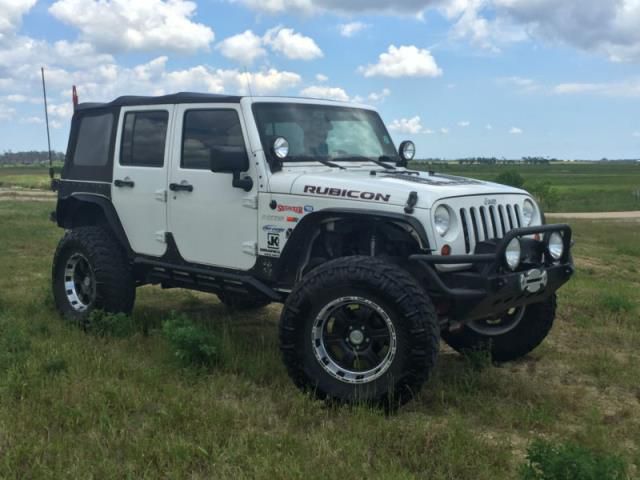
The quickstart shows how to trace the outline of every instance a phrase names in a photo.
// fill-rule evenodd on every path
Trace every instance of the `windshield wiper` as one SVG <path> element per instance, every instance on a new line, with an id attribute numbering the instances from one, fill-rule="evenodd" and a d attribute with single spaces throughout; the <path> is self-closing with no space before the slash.
<path id="1" fill-rule="evenodd" d="M 331 161 L 320 157 L 306 156 L 296 156 L 292 157 L 289 157 L 289 161 L 297 162 L 298 161 L 315 161 L 332 168 L 346 169 L 346 168 Z"/>
<path id="2" fill-rule="evenodd" d="M 356 156 L 347 156 L 335 158 L 332 159 L 339 161 L 364 161 L 371 162 L 384 168 L 390 170 L 395 170 L 396 168 L 392 166 L 386 164 L 381 160 L 388 161 L 393 161 L 387 156 L 382 156 L 378 159 L 373 158 L 369 157 L 354 155 Z"/>

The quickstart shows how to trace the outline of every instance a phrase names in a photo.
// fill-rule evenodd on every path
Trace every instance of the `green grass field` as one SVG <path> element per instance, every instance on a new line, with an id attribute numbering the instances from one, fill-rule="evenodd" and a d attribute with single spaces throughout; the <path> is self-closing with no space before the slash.
<path id="1" fill-rule="evenodd" d="M 640 475 L 640 223 L 575 222 L 577 275 L 560 293 L 559 317 L 550 337 L 539 349 L 521 361 L 495 366 L 475 358 L 466 359 L 443 347 L 434 377 L 414 401 L 392 416 L 366 407 L 330 408 L 299 393 L 291 384 L 279 359 L 276 330 L 280 307 L 274 305 L 253 314 L 230 313 L 210 295 L 148 287 L 141 288 L 130 328 L 111 334 L 88 334 L 60 319 L 53 309 L 49 285 L 51 256 L 62 232 L 47 220 L 52 204 L 0 201 L 0 478 L 252 478 L 415 478 L 471 480 L 517 478 L 528 447 L 535 440 L 576 444 L 596 454 L 617 455 L 626 466 L 629 480 Z M 224 354 L 219 365 L 208 369 L 182 366 L 158 329 L 175 310 L 223 339 Z"/>
<path id="2" fill-rule="evenodd" d="M 548 190 L 543 201 L 547 210 L 557 212 L 591 212 L 640 210 L 640 165 L 626 164 L 579 163 L 573 164 L 558 163 L 547 166 L 519 165 L 515 166 L 493 165 L 468 165 L 462 166 L 453 163 L 430 166 L 416 161 L 411 167 L 422 169 L 432 168 L 439 172 L 494 181 L 498 175 L 507 171 L 517 171 L 525 180 L 524 188 L 535 193 L 542 190 Z M 44 189 L 49 188 L 48 169 L 40 167 L 0 167 L 0 187 L 17 187 Z"/>
<path id="3" fill-rule="evenodd" d="M 640 164 L 590 163 L 556 163 L 549 165 L 519 165 L 515 166 L 495 165 L 461 165 L 450 163 L 445 165 L 436 165 L 429 167 L 438 172 L 464 176 L 493 181 L 497 176 L 506 171 L 517 171 L 525 180 L 524 188 L 534 193 L 541 185 L 548 184 L 553 198 L 547 210 L 557 212 L 591 212 L 640 210 Z M 423 169 L 430 168 L 416 162 L 412 166 Z"/>

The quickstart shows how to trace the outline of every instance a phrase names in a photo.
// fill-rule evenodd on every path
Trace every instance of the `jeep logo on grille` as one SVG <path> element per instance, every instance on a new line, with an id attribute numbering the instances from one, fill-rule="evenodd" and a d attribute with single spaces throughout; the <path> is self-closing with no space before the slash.
<path id="1" fill-rule="evenodd" d="M 495 205 L 497 204 L 497 200 L 495 199 L 485 198 L 484 203 L 484 205 L 489 206 Z"/>

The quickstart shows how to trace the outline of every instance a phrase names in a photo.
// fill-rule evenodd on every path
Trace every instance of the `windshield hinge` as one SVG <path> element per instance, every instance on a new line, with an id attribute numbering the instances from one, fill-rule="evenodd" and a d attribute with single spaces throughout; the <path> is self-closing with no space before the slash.
<path id="1" fill-rule="evenodd" d="M 258 252 L 258 246 L 256 241 L 247 241 L 249 242 L 244 242 L 242 245 L 242 249 L 243 253 L 253 256 L 257 256 Z"/>
<path id="2" fill-rule="evenodd" d="M 418 199 L 418 195 L 416 191 L 411 191 L 408 198 L 404 209 L 405 213 L 410 214 L 414 213 L 414 208 L 417 203 Z"/>

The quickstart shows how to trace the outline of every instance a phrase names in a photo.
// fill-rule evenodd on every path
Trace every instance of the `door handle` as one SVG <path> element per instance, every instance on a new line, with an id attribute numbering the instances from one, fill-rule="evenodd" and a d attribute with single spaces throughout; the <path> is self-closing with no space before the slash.
<path id="1" fill-rule="evenodd" d="M 134 188 L 135 184 L 134 181 L 131 180 L 127 178 L 123 179 L 125 180 L 117 179 L 114 181 L 114 185 L 119 188 L 124 187 Z"/>
<path id="2" fill-rule="evenodd" d="M 169 189 L 174 192 L 179 191 L 193 192 L 193 185 L 186 183 L 179 183 L 181 184 L 174 183 L 170 183 L 169 185 Z"/>

